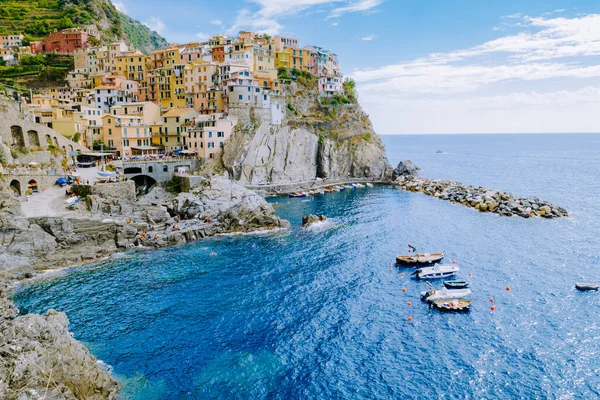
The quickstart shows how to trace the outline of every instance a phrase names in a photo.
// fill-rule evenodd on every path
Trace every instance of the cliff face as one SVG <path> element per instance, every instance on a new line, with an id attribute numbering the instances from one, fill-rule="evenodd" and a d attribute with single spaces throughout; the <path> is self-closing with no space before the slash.
<path id="1" fill-rule="evenodd" d="M 282 94 L 271 100 L 278 105 L 284 114 L 280 124 L 273 120 L 271 110 L 244 108 L 230 108 L 230 114 L 238 119 L 236 131 L 230 140 L 225 143 L 222 162 L 232 178 L 246 184 L 257 184 L 262 181 L 273 183 L 284 183 L 310 181 L 316 178 L 336 179 L 349 178 L 374 178 L 378 180 L 391 180 L 391 171 L 382 142 L 374 131 L 368 116 L 358 104 L 336 105 L 322 105 L 315 87 L 293 83 L 282 85 Z"/>

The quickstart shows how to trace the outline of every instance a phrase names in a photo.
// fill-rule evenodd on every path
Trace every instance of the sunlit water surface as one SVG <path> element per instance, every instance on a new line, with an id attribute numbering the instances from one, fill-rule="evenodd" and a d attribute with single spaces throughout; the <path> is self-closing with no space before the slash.
<path id="1" fill-rule="evenodd" d="M 114 374 L 123 382 L 126 397 L 136 399 L 227 398 L 491 398 L 597 398 L 600 394 L 600 349 L 599 294 L 575 292 L 574 283 L 580 280 L 600 281 L 600 135 L 459 136 L 384 137 L 391 162 L 412 158 L 424 176 L 456 180 L 524 195 L 534 195 L 566 207 L 572 217 L 556 220 L 508 218 L 485 214 L 419 194 L 408 193 L 389 187 L 354 190 L 307 199 L 271 199 L 279 215 L 293 222 L 292 231 L 277 235 L 217 238 L 165 249 L 129 254 L 99 265 L 69 270 L 66 276 L 21 287 L 15 296 L 22 313 L 57 309 L 68 314 L 75 337 L 88 345 L 93 354 L 114 368 Z M 473 309 L 467 314 L 443 314 L 427 308 L 418 298 L 426 284 L 409 279 L 409 269 L 389 268 L 396 255 L 405 252 L 408 241 L 427 251 L 447 251 L 447 260 L 457 260 L 463 280 L 471 273 Z M 328 215 L 329 223 L 308 231 L 299 227 L 302 215 L 313 213 Z M 490 298 L 494 298 L 495 311 L 490 310 Z"/>

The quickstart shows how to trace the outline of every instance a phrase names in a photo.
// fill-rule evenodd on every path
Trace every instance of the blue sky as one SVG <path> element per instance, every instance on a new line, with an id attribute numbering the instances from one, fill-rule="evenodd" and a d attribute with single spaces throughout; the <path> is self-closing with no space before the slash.
<path id="1" fill-rule="evenodd" d="M 371 116 L 378 133 L 585 132 L 600 132 L 600 2 L 587 0 L 576 1 L 388 0 L 244 0 L 226 1 L 183 0 L 167 2 L 160 0 L 114 0 L 117 7 L 156 30 L 172 42 L 182 43 L 205 38 L 210 34 L 222 32 L 234 34 L 240 30 L 287 34 L 299 37 L 302 44 L 316 44 L 338 53 L 344 74 L 351 76 L 357 81 L 362 105 Z"/>

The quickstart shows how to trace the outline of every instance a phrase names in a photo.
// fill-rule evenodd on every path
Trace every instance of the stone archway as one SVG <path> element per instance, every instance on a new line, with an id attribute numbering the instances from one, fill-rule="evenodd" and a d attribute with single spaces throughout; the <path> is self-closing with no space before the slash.
<path id="1" fill-rule="evenodd" d="M 10 182 L 10 188 L 16 195 L 21 196 L 22 194 L 21 187 L 21 183 L 17 180 L 15 179 Z"/>
<path id="2" fill-rule="evenodd" d="M 21 127 L 17 125 L 13 125 L 12 127 L 11 125 L 12 146 L 17 150 L 21 150 L 26 147 L 25 142 L 25 137 L 24 139 L 23 131 Z"/>
<path id="3" fill-rule="evenodd" d="M 30 147 L 40 147 L 40 142 L 38 134 L 38 132 L 34 130 L 29 130 L 27 133 L 28 138 Z"/>
<path id="4" fill-rule="evenodd" d="M 157 181 L 149 175 L 138 175 L 129 179 L 134 181 L 136 185 L 136 191 L 138 196 L 146 194 L 156 185 Z"/>

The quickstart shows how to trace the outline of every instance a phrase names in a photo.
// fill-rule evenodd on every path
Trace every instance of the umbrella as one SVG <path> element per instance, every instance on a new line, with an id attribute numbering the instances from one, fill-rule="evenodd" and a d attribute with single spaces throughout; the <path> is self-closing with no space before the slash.
<path id="1" fill-rule="evenodd" d="M 67 179 L 63 178 L 59 178 L 56 183 L 59 185 L 66 185 L 67 183 Z"/>

